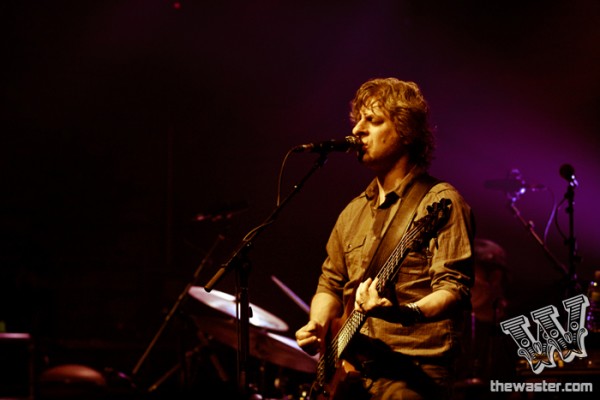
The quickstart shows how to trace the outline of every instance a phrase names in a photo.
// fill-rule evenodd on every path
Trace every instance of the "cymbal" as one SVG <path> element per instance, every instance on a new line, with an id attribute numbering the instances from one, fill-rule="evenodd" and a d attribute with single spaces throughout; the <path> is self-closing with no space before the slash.
<path id="1" fill-rule="evenodd" d="M 309 373 L 315 373 L 317 364 L 319 359 L 318 355 L 316 356 L 311 356 L 302 350 L 294 339 L 270 332 L 266 332 L 267 336 L 271 339 L 269 347 L 271 350 L 267 355 L 263 354 L 256 356 L 275 364 L 299 371 Z M 261 350 L 260 346 L 257 350 Z M 272 350 L 277 349 L 277 351 Z"/>
<path id="2" fill-rule="evenodd" d="M 197 286 L 193 286 L 188 290 L 189 295 L 212 308 L 220 311 L 232 317 L 236 318 L 236 304 L 235 297 L 231 295 L 214 289 L 210 292 L 206 292 L 203 287 Z M 256 327 L 263 328 L 273 331 L 283 332 L 288 330 L 288 326 L 284 321 L 262 308 L 252 304 L 250 304 L 252 312 L 249 320 L 250 324 Z"/>
<path id="3" fill-rule="evenodd" d="M 250 335 L 249 354 L 254 357 L 279 366 L 302 372 L 311 373 L 316 372 L 318 358 L 309 355 L 302 350 L 293 339 L 261 329 L 251 327 L 249 331 Z M 195 316 L 194 319 L 199 330 L 207 334 L 217 341 L 233 348 L 237 348 L 238 340 L 235 320 L 204 316 L 200 317 Z"/>

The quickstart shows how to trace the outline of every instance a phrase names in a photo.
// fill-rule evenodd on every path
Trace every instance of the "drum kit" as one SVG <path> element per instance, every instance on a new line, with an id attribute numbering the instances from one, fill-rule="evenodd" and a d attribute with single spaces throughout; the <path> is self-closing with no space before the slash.
<path id="1" fill-rule="evenodd" d="M 250 356 L 286 368 L 302 372 L 311 373 L 316 372 L 316 366 L 318 359 L 307 354 L 298 346 L 295 340 L 279 334 L 288 331 L 288 325 L 282 320 L 273 314 L 258 306 L 251 304 L 252 314 L 250 321 L 251 326 L 250 335 Z M 237 346 L 236 307 L 235 296 L 216 290 L 207 293 L 203 287 L 195 286 L 189 289 L 190 296 L 207 306 L 223 313 L 230 318 L 223 318 L 207 316 L 193 318 L 198 328 L 215 340 L 234 348 Z"/>
<path id="2" fill-rule="evenodd" d="M 264 370 L 265 365 L 276 367 L 282 373 L 302 375 L 315 374 L 319 357 L 307 355 L 297 344 L 295 340 L 285 335 L 289 328 L 286 322 L 270 312 L 254 304 L 250 304 L 251 312 L 250 322 L 249 355 L 255 359 L 261 367 L 257 370 Z M 191 317 L 194 322 L 196 328 L 205 340 L 217 342 L 230 348 L 235 349 L 238 345 L 238 321 L 237 302 L 233 295 L 216 290 L 206 291 L 202 286 L 191 286 L 188 291 L 189 296 L 202 306 L 216 312 L 197 313 Z M 302 393 L 305 382 L 299 382 L 297 388 L 291 388 L 295 391 Z M 289 399 L 296 398 L 295 394 L 286 393 L 284 398 Z M 289 376 L 284 377 L 276 376 L 277 381 L 288 380 Z M 269 389 L 257 388 L 257 392 L 266 391 L 274 391 Z M 253 398 L 262 398 L 262 393 L 256 393 Z M 297 398 L 306 398 L 300 394 Z M 257 380 L 263 380 L 260 376 Z"/>

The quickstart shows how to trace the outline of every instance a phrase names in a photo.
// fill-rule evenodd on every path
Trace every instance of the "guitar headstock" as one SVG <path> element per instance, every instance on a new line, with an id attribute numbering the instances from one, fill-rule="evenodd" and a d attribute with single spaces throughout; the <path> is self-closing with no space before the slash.
<path id="1" fill-rule="evenodd" d="M 418 232 L 418 234 L 413 240 L 413 249 L 418 248 L 426 244 L 431 239 L 437 236 L 438 231 L 447 223 L 450 215 L 450 211 L 451 200 L 444 198 L 439 201 L 427 206 L 428 214 L 415 222 L 415 228 Z"/>

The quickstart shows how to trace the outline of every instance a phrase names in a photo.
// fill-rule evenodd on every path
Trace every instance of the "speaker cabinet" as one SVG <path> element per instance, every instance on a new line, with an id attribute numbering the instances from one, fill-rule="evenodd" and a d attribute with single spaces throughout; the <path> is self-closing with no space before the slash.
<path id="1" fill-rule="evenodd" d="M 0 400 L 29 400 L 33 399 L 34 374 L 33 357 L 33 342 L 31 336 L 26 333 L 0 333 Z"/>

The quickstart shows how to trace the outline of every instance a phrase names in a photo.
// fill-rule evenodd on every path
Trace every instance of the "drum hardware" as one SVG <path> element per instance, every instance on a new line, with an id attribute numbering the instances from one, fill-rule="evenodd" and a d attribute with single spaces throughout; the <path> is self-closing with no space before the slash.
<path id="1" fill-rule="evenodd" d="M 251 356 L 269 363 L 297 371 L 308 373 L 315 373 L 318 358 L 309 355 L 302 350 L 297 344 L 295 340 L 282 335 L 267 331 L 266 329 L 257 327 L 251 327 L 250 331 L 250 343 L 249 352 Z M 206 334 L 209 340 L 214 340 L 233 348 L 237 347 L 237 341 L 236 322 L 232 319 L 226 319 L 203 316 L 202 317 L 194 316 L 192 318 L 199 332 Z"/>
<path id="2" fill-rule="evenodd" d="M 260 327 L 250 326 L 249 354 L 252 358 L 252 367 L 248 376 L 248 394 L 245 398 L 258 399 L 285 396 L 281 398 L 289 399 L 296 398 L 295 387 L 307 381 L 297 382 L 302 376 L 315 373 L 318 358 L 310 356 L 301 349 L 293 339 Z M 234 318 L 203 315 L 191 316 L 199 337 L 204 338 L 210 343 L 218 343 L 235 350 L 237 344 L 237 324 Z M 293 396 L 287 393 L 293 391 Z"/>
<path id="3" fill-rule="evenodd" d="M 578 183 L 574 175 L 574 169 L 570 164 L 565 164 L 560 167 L 559 174 L 568 181 L 568 186 L 563 201 L 567 202 L 566 212 L 569 214 L 569 235 L 564 239 L 569 248 L 569 266 L 564 265 L 550 250 L 546 245 L 545 241 L 536 233 L 533 223 L 525 219 L 515 204 L 521 195 L 525 194 L 528 189 L 532 191 L 545 190 L 549 190 L 543 185 L 534 185 L 526 183 L 518 169 L 512 169 L 507 175 L 507 179 L 495 179 L 485 181 L 484 186 L 488 189 L 503 190 L 508 200 L 508 207 L 513 214 L 521 223 L 542 249 L 554 267 L 564 275 L 566 283 L 565 294 L 567 298 L 582 291 L 577 281 L 576 268 L 576 264 L 580 261 L 580 257 L 576 253 L 576 245 L 574 233 L 574 222 L 573 213 L 575 189 Z M 555 215 L 562 202 L 554 207 L 551 217 Z"/>
<path id="4" fill-rule="evenodd" d="M 271 278 L 276 285 L 297 305 L 307 314 L 309 314 L 310 309 L 308 305 L 296 294 L 292 290 L 276 277 L 277 276 L 272 275 Z"/>
<path id="5" fill-rule="evenodd" d="M 258 367 L 253 369 L 254 377 L 248 376 L 248 398 L 257 399 L 262 398 L 263 394 L 275 391 L 278 395 L 286 392 L 295 385 L 289 381 L 282 369 L 288 369 L 303 374 L 315 374 L 318 357 L 313 357 L 304 352 L 297 344 L 295 340 L 281 334 L 289 329 L 287 324 L 269 311 L 250 303 L 252 314 L 250 319 L 249 340 L 249 355 L 258 361 Z M 205 340 L 217 342 L 233 349 L 237 348 L 238 342 L 235 300 L 232 295 L 215 290 L 207 292 L 201 287 L 192 287 L 189 291 L 190 296 L 208 308 L 220 312 L 215 315 L 200 312 L 190 317 L 200 338 Z M 272 377 L 272 371 L 267 371 L 269 365 L 278 366 L 279 370 L 276 377 Z M 296 398 L 295 396 L 286 395 L 285 399 Z"/>
<path id="6" fill-rule="evenodd" d="M 212 245 L 196 269 L 191 280 L 179 295 L 177 299 L 165 317 L 161 325 L 157 331 L 135 366 L 132 371 L 131 376 L 135 378 L 148 357 L 150 353 L 162 335 L 175 314 L 180 308 L 187 298 L 189 290 L 194 286 L 201 272 L 210 261 L 213 253 L 220 243 L 224 241 L 225 237 L 219 234 Z M 181 369 L 181 363 L 178 366 L 174 367 L 162 376 L 167 377 L 180 370 L 185 374 L 187 371 Z M 153 385 L 153 391 L 164 381 L 162 378 Z M 181 362 L 184 362 L 188 359 L 188 354 L 185 354 Z"/>
<path id="7" fill-rule="evenodd" d="M 179 362 L 167 371 L 148 388 L 147 391 L 149 393 L 155 392 L 162 384 L 181 369 L 183 362 Z M 190 350 L 185 353 L 185 364 L 188 365 L 189 359 L 199 353 L 204 346 L 205 345 L 199 345 Z"/>

